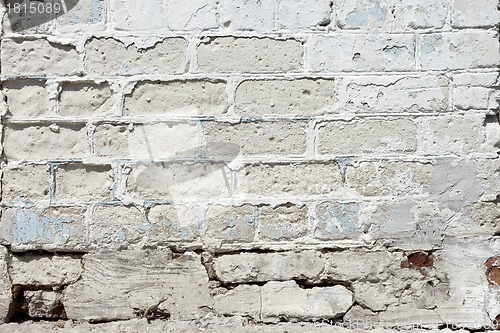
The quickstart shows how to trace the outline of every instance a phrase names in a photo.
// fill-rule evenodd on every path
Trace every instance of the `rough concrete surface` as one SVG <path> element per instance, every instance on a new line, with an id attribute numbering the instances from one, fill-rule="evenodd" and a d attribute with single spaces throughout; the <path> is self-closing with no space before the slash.
<path id="1" fill-rule="evenodd" d="M 0 2 L 0 180 L 0 332 L 342 332 L 478 332 L 500 329 L 500 45 L 499 41 L 500 9 L 498 0 L 142 0 L 9 0 Z"/>

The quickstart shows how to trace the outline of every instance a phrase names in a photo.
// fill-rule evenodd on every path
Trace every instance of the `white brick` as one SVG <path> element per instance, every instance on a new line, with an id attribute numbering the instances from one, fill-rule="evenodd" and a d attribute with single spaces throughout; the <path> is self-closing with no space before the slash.
<path id="1" fill-rule="evenodd" d="M 469 27 L 480 27 L 493 26 L 498 24 L 500 20 L 500 13 L 498 9 L 498 1 L 494 0 L 478 0 L 474 2 L 474 6 L 471 6 L 471 3 L 465 0 L 452 0 L 452 4 L 451 21 L 453 26 L 458 28 Z"/>
<path id="2" fill-rule="evenodd" d="M 3 170 L 2 193 L 2 202 L 10 202 L 20 200 L 33 201 L 49 199 L 49 194 L 51 181 L 50 177 L 49 166 L 45 165 L 21 165 L 17 166 L 4 166 Z"/>
<path id="3" fill-rule="evenodd" d="M 223 294 L 217 295 L 214 298 L 214 308 L 217 313 L 221 314 L 249 316 L 257 320 L 260 320 L 261 308 L 261 287 L 256 285 L 247 285 L 243 284 L 235 287 L 234 289 L 230 290 Z"/>
<path id="4" fill-rule="evenodd" d="M 331 23 L 331 15 L 333 2 L 322 0 L 280 0 L 278 3 L 278 18 L 277 22 L 280 29 L 301 29 L 320 28 Z"/>
<path id="5" fill-rule="evenodd" d="M 94 142 L 93 146 L 94 152 L 98 157 L 102 157 L 124 159 L 128 158 L 133 159 L 148 159 L 167 158 L 177 156 L 184 156 L 193 157 L 197 152 L 193 148 L 198 147 L 198 127 L 194 125 L 178 123 L 168 123 L 167 122 L 152 124 L 104 124 L 97 126 L 94 135 Z"/>
<path id="6" fill-rule="evenodd" d="M 2 83 L 3 93 L 7 99 L 7 103 L 9 112 L 6 116 L 14 118 L 26 118 L 47 117 L 50 113 L 50 108 L 49 97 L 43 81 L 21 80 L 23 81 L 6 81 Z"/>
<path id="7" fill-rule="evenodd" d="M 148 241 L 152 243 L 158 242 L 162 243 L 167 242 L 185 241 L 183 242 L 193 241 L 199 239 L 203 225 L 203 211 L 198 207 L 192 207 L 176 204 L 169 205 L 156 205 L 149 210 L 148 217 L 149 224 L 145 225 L 143 229 L 147 232 Z"/>
<path id="8" fill-rule="evenodd" d="M 384 31 L 400 31 L 425 28 L 442 28 L 447 18 L 448 4 L 446 0 L 434 0 L 423 3 L 419 3 L 409 0 L 398 1 L 382 0 L 370 1 L 372 0 L 348 0 L 341 2 L 341 7 L 338 15 L 339 25 L 342 29 L 366 29 L 372 32 L 377 29 Z"/>
<path id="9" fill-rule="evenodd" d="M 198 116 L 221 115 L 226 112 L 228 106 L 225 82 L 221 81 L 202 81 L 195 80 L 191 81 L 143 82 L 138 83 L 132 93 L 125 96 L 124 109 L 125 116 L 169 116 L 173 115 L 188 116 Z"/>
<path id="10" fill-rule="evenodd" d="M 284 241 L 291 240 L 305 236 L 307 234 L 309 223 L 308 210 L 306 206 L 299 207 L 291 204 L 286 204 L 284 205 L 274 207 L 270 206 L 263 206 L 260 208 L 259 221 L 260 227 L 259 236 L 261 240 L 272 241 Z"/>
<path id="11" fill-rule="evenodd" d="M 167 11 L 164 4 L 165 0 L 151 0 L 138 2 L 131 0 L 113 0 L 110 7 L 111 17 L 111 23 L 114 28 L 118 30 L 133 31 L 153 31 L 166 28 L 166 17 Z M 148 15 L 144 15 L 144 13 L 148 13 Z"/>
<path id="12" fill-rule="evenodd" d="M 107 165 L 85 165 L 71 164 L 59 166 L 56 171 L 56 194 L 57 200 L 63 200 L 72 199 L 78 201 L 109 201 L 112 199 L 113 179 L 113 175 L 111 171 L 111 166 Z"/>
<path id="13" fill-rule="evenodd" d="M 86 128 L 84 124 L 78 124 L 52 125 L 41 124 L 39 125 L 32 125 L 16 124 L 8 125 L 5 129 L 5 135 L 4 144 L 6 157 L 10 160 L 51 160 L 77 158 L 83 158 L 87 156 Z M 20 142 L 24 143 L 21 149 L 19 145 Z"/>
<path id="14" fill-rule="evenodd" d="M 304 154 L 306 150 L 307 138 L 306 134 L 307 124 L 302 121 L 284 121 L 280 122 L 244 122 L 232 125 L 227 123 L 217 122 L 208 122 L 204 127 L 205 135 L 207 142 L 227 142 L 235 144 L 240 147 L 240 154 L 244 155 L 257 155 L 261 156 L 272 155 L 300 155 Z"/>
<path id="15" fill-rule="evenodd" d="M 471 69 L 474 68 L 493 67 L 498 66 L 500 59 L 498 36 L 497 32 L 487 31 L 456 31 L 458 32 L 425 34 L 419 36 L 418 41 L 420 48 L 420 62 L 423 70 Z"/>
<path id="16" fill-rule="evenodd" d="M 79 56 L 74 46 L 52 43 L 44 39 L 31 40 L 9 39 L 2 40 L 1 51 L 2 75 L 13 76 L 30 76 L 74 75 L 79 73 Z"/>
<path id="17" fill-rule="evenodd" d="M 158 163 L 150 165 L 134 165 L 130 175 L 126 181 L 126 194 L 135 197 L 143 199 L 162 200 L 178 200 L 192 198 L 222 198 L 231 196 L 231 177 L 229 169 L 223 164 L 199 163 Z"/>
<path id="18" fill-rule="evenodd" d="M 355 166 L 348 166 L 346 170 L 346 179 L 347 185 L 353 187 L 359 194 L 367 196 L 390 195 L 402 196 L 422 193 L 428 184 L 433 169 L 430 164 L 425 164 L 409 162 L 362 162 Z"/>
<path id="19" fill-rule="evenodd" d="M 314 234 L 316 238 L 323 240 L 350 239 L 357 239 L 362 235 L 364 228 L 359 220 L 359 217 L 362 206 L 358 203 L 323 202 L 316 206 L 314 219 L 315 221 L 315 227 Z"/>
<path id="20" fill-rule="evenodd" d="M 221 240 L 227 242 L 248 242 L 254 239 L 258 223 L 258 212 L 257 208 L 250 205 L 234 206 L 211 205 L 207 208 L 206 219 L 206 237 L 209 239 Z"/>
<path id="21" fill-rule="evenodd" d="M 233 30 L 249 30 L 268 31 L 273 30 L 275 22 L 275 4 L 273 0 L 264 0 L 260 1 L 250 0 L 221 0 L 221 19 L 224 26 Z"/>
<path id="22" fill-rule="evenodd" d="M 219 27 L 217 20 L 217 1 L 213 0 L 192 0 L 188 2 L 181 0 L 167 0 L 166 8 L 167 22 L 169 29 L 174 30 L 195 30 L 193 31 L 216 29 Z"/>
<path id="23" fill-rule="evenodd" d="M 198 69 L 199 72 L 248 72 L 252 73 L 269 72 L 297 72 L 302 69 L 303 61 L 302 62 L 303 54 L 302 43 L 294 39 L 283 40 L 279 39 L 263 38 L 211 37 L 207 37 L 198 47 L 197 51 Z"/>
<path id="24" fill-rule="evenodd" d="M 249 117 L 253 117 L 263 115 L 299 115 L 310 116 L 319 114 L 328 113 L 334 104 L 336 97 L 336 82 L 331 79 L 296 79 L 292 80 L 246 80 L 239 84 L 236 91 L 235 104 L 235 112 L 239 115 Z"/>
<path id="25" fill-rule="evenodd" d="M 66 82 L 62 84 L 61 92 L 59 96 L 59 115 L 66 117 L 77 118 L 99 116 L 111 113 L 113 104 L 112 93 L 108 83 L 74 82 Z"/>
<path id="26" fill-rule="evenodd" d="M 353 121 L 348 122 L 340 121 L 322 123 L 318 129 L 317 134 L 317 151 L 321 154 L 332 154 L 343 155 L 380 153 L 383 154 L 416 152 L 417 146 L 417 125 L 413 120 L 407 119 L 369 119 L 365 120 Z"/>
<path id="27" fill-rule="evenodd" d="M 278 195 L 283 196 L 307 196 L 334 193 L 340 189 L 342 180 L 338 165 L 334 163 L 328 164 L 270 164 L 248 165 L 238 172 L 237 177 L 238 189 L 240 193 L 252 196 L 267 196 L 274 197 Z"/>
<path id="28" fill-rule="evenodd" d="M 167 38 L 148 48 L 139 49 L 134 44 L 127 46 L 122 42 L 112 38 L 91 38 L 85 46 L 86 53 L 85 62 L 85 69 L 87 73 L 99 75 L 123 75 L 146 74 L 179 74 L 184 72 L 187 63 L 186 52 L 187 43 L 185 39 L 181 38 Z"/>
<path id="29" fill-rule="evenodd" d="M 350 111 L 358 113 L 386 113 L 417 112 L 431 112 L 448 111 L 449 107 L 449 79 L 445 76 L 430 76 L 424 75 L 419 77 L 407 76 L 379 76 L 347 77 L 342 80 L 339 89 L 337 93 L 339 102 L 338 109 L 340 112 L 345 111 Z"/>
<path id="30" fill-rule="evenodd" d="M 409 71 L 414 70 L 415 65 L 414 44 L 414 39 L 412 35 L 401 34 L 397 35 L 353 34 L 339 33 L 332 36 L 325 36 L 311 37 L 309 42 L 310 54 L 310 66 L 312 71 L 317 72 L 345 72 L 352 71 L 356 72 L 365 71 Z"/>

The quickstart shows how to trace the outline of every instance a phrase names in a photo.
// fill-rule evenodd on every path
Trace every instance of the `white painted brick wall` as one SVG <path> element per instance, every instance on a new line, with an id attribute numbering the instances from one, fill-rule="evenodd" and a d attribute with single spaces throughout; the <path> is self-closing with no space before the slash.
<path id="1" fill-rule="evenodd" d="M 64 0 L 70 12 L 51 19 L 9 21 L 8 2 L 0 4 L 3 16 L 0 41 L 1 117 L 0 320 L 0 332 L 89 331 L 111 332 L 155 330 L 237 332 L 347 332 L 384 325 L 390 333 L 411 324 L 435 333 L 451 327 L 468 330 L 492 327 L 500 318 L 498 287 L 500 283 L 500 173 L 500 97 L 499 4 L 497 0 L 219 0 Z M 43 319 L 65 320 L 64 326 Z"/>

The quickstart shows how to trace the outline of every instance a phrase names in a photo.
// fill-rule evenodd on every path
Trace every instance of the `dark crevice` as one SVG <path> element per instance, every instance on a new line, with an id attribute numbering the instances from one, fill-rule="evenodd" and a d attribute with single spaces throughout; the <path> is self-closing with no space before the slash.
<path id="1" fill-rule="evenodd" d="M 62 300 L 62 294 L 63 286 L 58 290 L 54 290 L 54 288 L 50 286 L 24 286 L 14 285 L 12 288 L 13 299 L 10 305 L 7 322 L 22 323 L 26 321 L 32 321 L 36 322 L 41 321 L 55 321 L 68 320 Z M 44 304 L 43 301 L 26 295 L 30 292 L 45 292 L 50 293 L 52 292 L 59 297 L 51 304 Z"/>

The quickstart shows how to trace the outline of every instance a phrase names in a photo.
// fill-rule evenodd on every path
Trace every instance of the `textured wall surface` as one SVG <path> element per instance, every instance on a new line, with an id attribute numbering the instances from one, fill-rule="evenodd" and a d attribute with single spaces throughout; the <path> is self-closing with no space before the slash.
<path id="1" fill-rule="evenodd" d="M 7 0 L 2 5 L 3 25 L 0 44 L 2 109 L 2 191 L 0 233 L 0 332 L 193 332 L 201 330 L 220 332 L 377 332 L 413 327 L 435 332 L 495 329 L 500 319 L 500 102 L 499 0 L 79 0 L 66 0 L 67 14 L 16 18 L 12 5 L 18 1 Z"/>

